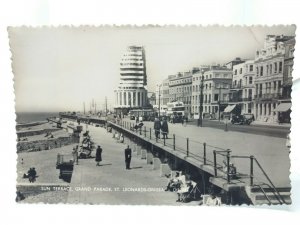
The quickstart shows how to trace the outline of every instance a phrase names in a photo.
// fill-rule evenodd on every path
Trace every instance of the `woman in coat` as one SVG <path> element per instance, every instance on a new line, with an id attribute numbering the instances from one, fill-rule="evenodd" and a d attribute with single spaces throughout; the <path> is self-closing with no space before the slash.
<path id="1" fill-rule="evenodd" d="M 102 148 L 100 146 L 99 144 L 96 150 L 96 156 L 95 161 L 97 162 L 96 166 L 100 166 L 100 162 L 102 161 Z"/>
<path id="2" fill-rule="evenodd" d="M 161 129 L 163 136 L 164 140 L 165 139 L 169 137 L 167 136 L 169 132 L 168 125 L 166 118 L 164 118 L 161 125 Z"/>

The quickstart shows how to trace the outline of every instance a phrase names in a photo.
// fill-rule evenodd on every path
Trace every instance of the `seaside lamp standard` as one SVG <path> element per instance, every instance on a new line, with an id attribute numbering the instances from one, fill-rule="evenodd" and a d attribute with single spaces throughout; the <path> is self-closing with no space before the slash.
<path id="1" fill-rule="evenodd" d="M 201 127 L 202 127 L 202 122 L 203 106 L 203 95 L 204 79 L 204 71 L 202 68 L 201 73 L 201 78 L 200 93 L 200 99 L 199 97 L 200 103 L 200 110 L 199 114 L 198 123 L 197 125 Z"/>

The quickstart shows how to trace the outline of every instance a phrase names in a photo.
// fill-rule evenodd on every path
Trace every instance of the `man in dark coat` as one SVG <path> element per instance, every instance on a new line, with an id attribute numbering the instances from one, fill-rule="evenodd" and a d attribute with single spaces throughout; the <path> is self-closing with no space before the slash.
<path id="1" fill-rule="evenodd" d="M 126 169 L 130 169 L 131 156 L 132 152 L 133 151 L 129 148 L 129 144 L 125 150 L 125 159 Z"/>
<path id="2" fill-rule="evenodd" d="M 95 161 L 97 162 L 96 166 L 100 166 L 100 162 L 102 161 L 102 148 L 100 146 L 99 144 L 96 150 L 96 154 Z"/>
<path id="3" fill-rule="evenodd" d="M 155 118 L 154 122 L 154 126 L 155 136 L 156 138 L 160 138 L 159 137 L 161 126 L 161 124 L 158 118 Z"/>
<path id="4" fill-rule="evenodd" d="M 37 173 L 34 167 L 29 169 L 28 174 L 29 182 L 31 183 L 35 182 L 36 178 L 36 175 Z"/>
<path id="5" fill-rule="evenodd" d="M 166 138 L 168 138 L 168 136 L 167 136 L 169 132 L 168 128 L 168 124 L 166 118 L 164 118 L 162 124 L 161 123 L 161 128 L 164 140 Z"/>

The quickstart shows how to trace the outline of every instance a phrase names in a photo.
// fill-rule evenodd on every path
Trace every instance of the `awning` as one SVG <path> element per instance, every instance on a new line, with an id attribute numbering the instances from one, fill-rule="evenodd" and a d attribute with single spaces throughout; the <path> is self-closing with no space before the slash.
<path id="1" fill-rule="evenodd" d="M 293 103 L 280 103 L 274 110 L 274 112 L 285 112 L 289 110 L 291 108 L 292 104 Z"/>
<path id="2" fill-rule="evenodd" d="M 228 105 L 224 110 L 225 113 L 228 113 L 232 111 L 236 106 L 237 105 Z"/>

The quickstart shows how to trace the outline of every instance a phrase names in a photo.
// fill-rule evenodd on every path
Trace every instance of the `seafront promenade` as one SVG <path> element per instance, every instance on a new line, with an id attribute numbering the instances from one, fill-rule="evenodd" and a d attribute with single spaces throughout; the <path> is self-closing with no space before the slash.
<path id="1" fill-rule="evenodd" d="M 176 202 L 177 198 L 177 194 L 173 192 L 164 192 L 168 181 L 167 177 L 161 177 L 158 170 L 153 170 L 151 165 L 147 164 L 145 159 L 141 159 L 136 152 L 132 152 L 131 170 L 125 170 L 124 148 L 126 148 L 126 144 L 119 143 L 113 138 L 111 133 L 109 133 L 103 128 L 88 125 L 87 127 L 92 138 L 96 145 L 101 145 L 103 150 L 102 157 L 103 161 L 97 166 L 94 158 L 88 159 L 79 159 L 79 165 L 75 165 L 70 186 L 71 190 L 68 194 L 67 202 L 74 204 L 78 203 L 91 204 L 109 204 L 115 205 L 119 204 L 126 205 L 175 205 L 186 204 Z M 200 201 L 189 202 L 188 205 L 197 205 Z"/>
<path id="2" fill-rule="evenodd" d="M 59 170 L 55 168 L 57 154 L 63 154 L 70 155 L 75 144 L 44 151 L 19 153 L 18 174 L 18 185 L 26 187 L 34 185 L 37 189 L 41 187 L 60 186 L 68 186 L 68 191 L 55 191 L 57 198 L 64 202 L 73 203 L 98 204 L 140 204 L 163 205 L 184 204 L 176 202 L 177 194 L 164 191 L 168 182 L 168 178 L 161 174 L 161 168 L 153 166 L 134 149 L 137 144 L 155 157 L 156 153 L 151 150 L 151 145 L 163 153 L 160 158 L 162 164 L 165 156 L 170 160 L 177 159 L 185 164 L 180 167 L 184 174 L 189 174 L 192 164 L 193 176 L 195 172 L 202 176 L 202 171 L 212 175 L 210 182 L 228 191 L 234 188 L 248 186 L 250 180 L 249 176 L 250 169 L 249 158 L 237 158 L 233 156 L 248 156 L 253 155 L 259 162 L 276 187 L 287 193 L 290 186 L 289 175 L 289 154 L 285 143 L 285 139 L 266 135 L 258 135 L 233 131 L 229 131 L 208 127 L 198 127 L 193 125 L 169 124 L 169 130 L 168 139 L 155 139 L 153 127 L 153 122 L 145 122 L 141 130 L 134 131 L 130 129 L 136 124 L 127 118 L 117 123 L 111 122 L 106 123 L 105 118 L 87 118 L 91 123 L 81 118 L 82 133 L 88 130 L 96 146 L 100 145 L 103 149 L 101 166 L 97 166 L 94 157 L 96 151 L 92 151 L 92 158 L 80 159 L 78 165 L 74 165 L 71 182 L 67 183 L 59 178 Z M 236 166 L 238 174 L 243 174 L 248 176 L 237 180 L 232 180 L 229 184 L 226 180 L 222 168 L 218 168 L 218 176 L 214 176 L 213 169 L 214 150 L 222 151 L 230 149 L 231 162 Z M 49 201 L 57 202 L 54 194 L 46 191 L 35 196 L 30 196 L 24 202 Z M 33 184 L 26 184 L 27 180 L 22 179 L 22 174 L 27 172 L 28 166 L 35 166 L 38 172 L 37 182 Z M 131 170 L 125 170 L 124 150 L 128 143 L 133 151 Z M 254 184 L 266 182 L 264 173 L 254 164 Z M 126 136 L 125 144 L 120 143 L 112 136 L 120 132 Z M 218 167 L 223 165 L 227 155 L 218 155 L 217 162 Z M 207 164 L 203 164 L 202 155 L 205 142 Z M 74 125 L 74 121 L 69 120 L 63 124 L 63 129 Z M 197 205 L 200 201 L 193 201 L 187 204 Z M 113 126 L 112 133 L 108 132 L 107 127 Z M 141 140 L 148 144 L 143 146 Z M 172 148 L 176 142 L 176 149 Z M 199 185 L 205 184 L 200 181 Z"/>

